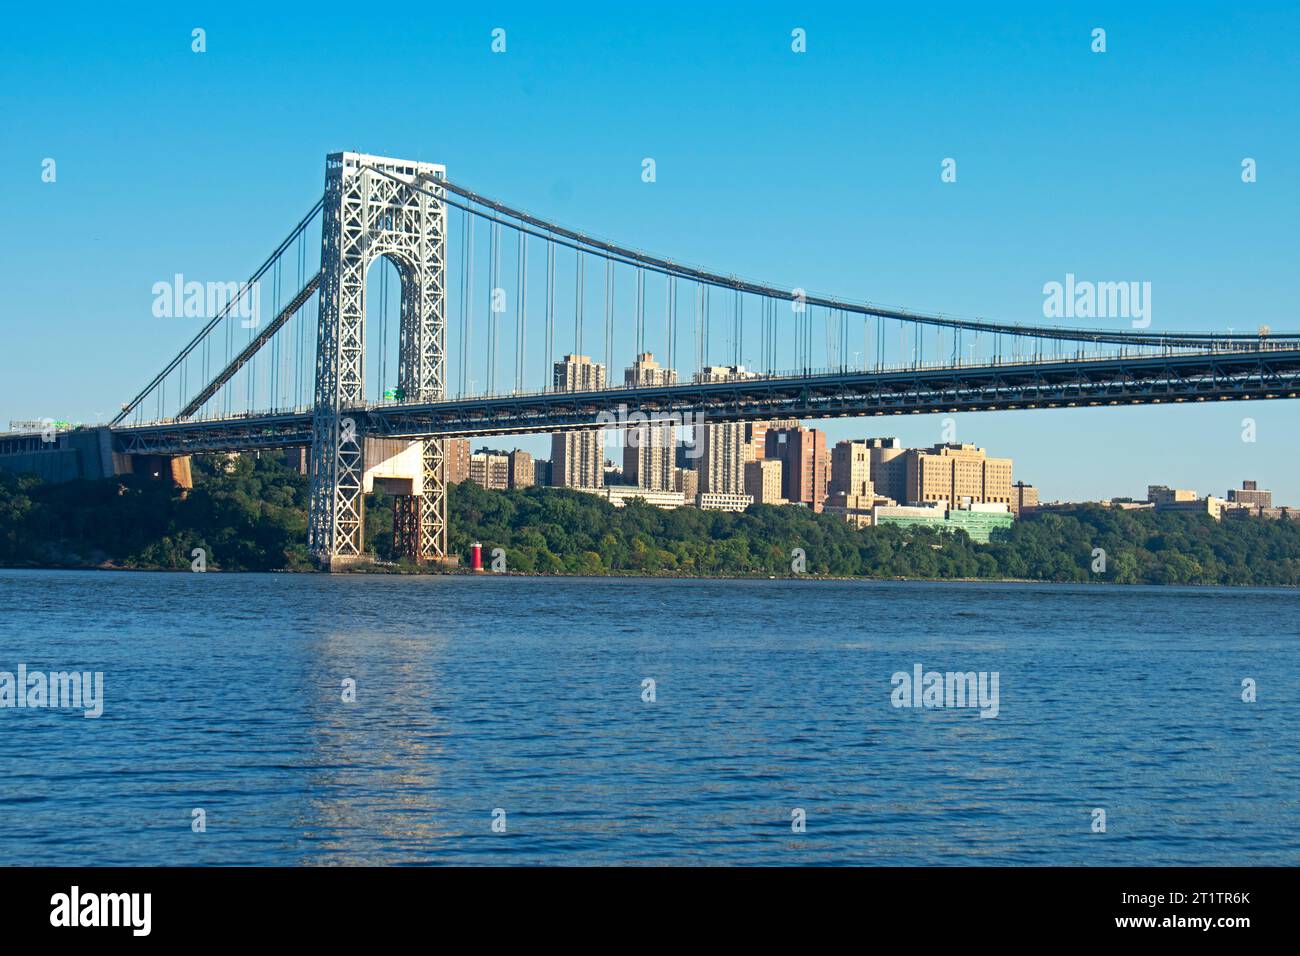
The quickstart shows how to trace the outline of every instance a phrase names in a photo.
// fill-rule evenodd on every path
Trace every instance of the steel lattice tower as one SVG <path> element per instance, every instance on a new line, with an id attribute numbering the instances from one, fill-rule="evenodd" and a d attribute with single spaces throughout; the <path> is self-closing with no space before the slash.
<path id="1" fill-rule="evenodd" d="M 347 412 L 364 404 L 365 336 L 365 277 L 373 260 L 386 256 L 395 266 L 401 282 L 398 384 L 405 402 L 427 401 L 445 398 L 445 256 L 446 210 L 435 183 L 445 177 L 445 166 L 346 152 L 327 156 L 321 266 L 323 277 L 320 298 L 310 476 L 309 546 L 322 568 L 343 568 L 364 554 L 363 492 L 365 444 L 359 421 Z M 408 532 L 398 543 L 418 560 L 444 560 L 447 546 L 446 488 L 442 441 L 427 439 L 422 441 L 423 495 L 409 500 L 396 499 L 395 516 Z M 422 189 L 409 188 L 418 181 Z"/>

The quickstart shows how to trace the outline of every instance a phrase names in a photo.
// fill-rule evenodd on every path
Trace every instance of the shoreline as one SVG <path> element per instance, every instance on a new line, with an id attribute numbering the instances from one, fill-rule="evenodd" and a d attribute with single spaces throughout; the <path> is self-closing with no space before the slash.
<path id="1" fill-rule="evenodd" d="M 376 566 L 360 566 L 343 572 L 326 572 L 314 569 L 224 570 L 212 567 L 201 573 L 179 568 L 117 566 L 110 564 L 88 565 L 0 565 L 0 570 L 119 572 L 150 574 L 186 574 L 203 573 L 227 575 L 270 574 L 297 575 L 365 575 L 417 577 L 521 578 L 532 579 L 560 578 L 575 579 L 688 580 L 711 581 L 793 581 L 901 583 L 1007 584 L 1070 586 L 1253 589 L 1300 590 L 1300 586 L 1283 584 L 1256 584 L 1119 582 L 1104 580 L 1059 581 L 1049 579 L 994 577 L 846 576 L 809 573 L 783 575 L 749 574 L 723 575 L 621 572 L 592 575 L 560 572 L 475 571 L 467 569 L 442 570 Z"/>

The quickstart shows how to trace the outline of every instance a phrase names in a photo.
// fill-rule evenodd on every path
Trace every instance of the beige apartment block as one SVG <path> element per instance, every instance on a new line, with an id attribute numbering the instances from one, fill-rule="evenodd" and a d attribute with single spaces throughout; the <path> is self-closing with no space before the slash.
<path id="1" fill-rule="evenodd" d="M 579 355 L 566 355 L 562 361 L 553 364 L 553 388 L 558 391 L 586 391 L 606 387 L 606 369 L 603 364 L 593 362 L 589 356 Z"/>
<path id="2" fill-rule="evenodd" d="M 676 444 L 673 427 L 669 424 L 647 424 L 627 429 L 624 437 L 623 460 L 623 476 L 626 481 L 643 488 L 655 490 L 673 490 L 674 481 Z"/>
<path id="3" fill-rule="evenodd" d="M 740 495 L 744 493 L 744 464 L 753 458 L 752 438 L 754 423 L 738 422 L 710 423 L 695 426 L 695 441 L 699 456 L 697 464 L 700 493 L 707 494 Z M 738 366 L 707 366 L 695 374 L 694 381 L 699 383 L 732 381 L 757 377 L 755 373 Z"/>
<path id="4" fill-rule="evenodd" d="M 552 451 L 551 482 L 554 486 L 577 488 L 598 488 L 604 486 L 604 433 L 599 428 L 581 431 L 552 434 Z M 567 356 L 553 366 L 553 385 L 556 391 L 584 391 L 604 388 L 606 383 L 606 370 L 603 364 L 592 362 L 590 357 L 576 354 Z"/>
<path id="5" fill-rule="evenodd" d="M 906 461 L 906 502 L 921 505 L 941 503 L 953 506 L 964 499 L 977 503 L 998 503 L 1010 506 L 1012 502 L 1012 460 L 1008 458 L 989 458 L 984 449 L 973 445 L 950 443 L 936 445 L 929 449 L 908 449 L 904 457 Z"/>
<path id="6" fill-rule="evenodd" d="M 583 488 L 598 488 L 604 486 L 604 461 L 603 432 L 596 430 L 558 433 L 551 436 L 551 457 L 552 461 L 551 484 L 558 487 Z"/>
<path id="7" fill-rule="evenodd" d="M 486 489 L 502 490 L 509 487 L 510 459 L 507 453 L 484 449 L 470 455 L 469 470 L 469 479 Z"/>
<path id="8" fill-rule="evenodd" d="M 627 429 L 624 438 L 622 469 L 624 480 L 641 488 L 659 491 L 674 491 L 676 439 L 673 427 L 669 424 L 649 423 L 636 427 Z M 676 370 L 662 367 L 649 351 L 638 355 L 632 366 L 625 369 L 624 386 L 654 386 L 675 384 L 677 380 Z"/>
<path id="9" fill-rule="evenodd" d="M 1192 513 L 1207 514 L 1216 520 L 1220 520 L 1225 510 L 1229 510 L 1229 503 L 1224 499 L 1213 496 L 1208 496 L 1204 498 L 1195 498 L 1190 499 L 1180 498 L 1173 500 L 1158 501 L 1154 503 L 1155 511 L 1160 512 L 1176 511 Z"/>
<path id="10" fill-rule="evenodd" d="M 871 475 L 871 449 L 865 441 L 840 441 L 833 448 L 831 454 L 831 473 L 828 494 L 832 496 L 838 494 L 858 497 L 872 495 L 874 491 Z"/>
<path id="11" fill-rule="evenodd" d="M 1187 503 L 1194 502 L 1199 498 L 1194 490 L 1184 489 L 1177 489 L 1162 485 L 1149 485 L 1148 489 L 1147 500 L 1157 506 L 1178 503 Z"/>
<path id="12" fill-rule="evenodd" d="M 747 447 L 746 423 L 742 422 L 697 425 L 697 446 L 701 452 L 697 462 L 700 492 L 712 494 L 742 494 L 744 486 L 744 465 L 746 461 Z"/>
<path id="13" fill-rule="evenodd" d="M 1039 504 L 1039 498 L 1037 488 L 1022 481 L 1015 483 L 1012 487 L 1012 500 L 1010 504 L 1010 509 L 1017 514 L 1036 508 Z"/>
<path id="14" fill-rule="evenodd" d="M 866 439 L 864 443 L 868 450 L 870 465 L 869 475 L 876 494 L 898 501 L 906 501 L 907 489 L 907 466 L 906 451 L 896 437 Z"/>
<path id="15" fill-rule="evenodd" d="M 782 493 L 782 477 L 783 463 L 778 459 L 760 459 L 745 463 L 745 482 L 744 493 L 752 498 L 754 503 L 775 505 L 788 503 Z"/>
<path id="16" fill-rule="evenodd" d="M 633 365 L 625 369 L 624 378 L 625 386 L 647 386 L 670 385 L 677 383 L 677 373 L 675 369 L 662 367 L 654 358 L 652 353 L 645 352 L 637 355 Z"/>

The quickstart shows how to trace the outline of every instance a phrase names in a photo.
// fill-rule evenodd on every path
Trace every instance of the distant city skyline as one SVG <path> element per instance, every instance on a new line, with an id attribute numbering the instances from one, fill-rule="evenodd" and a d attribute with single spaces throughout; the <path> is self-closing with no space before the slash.
<path id="1" fill-rule="evenodd" d="M 1090 451 L 1079 447 L 1067 434 L 1043 449 L 1041 435 L 1019 439 L 1026 447 L 1018 447 L 1016 431 L 1008 428 L 972 430 L 962 422 L 985 422 L 996 416 L 1058 415 L 1081 410 L 1055 410 L 1044 412 L 1010 412 L 951 415 L 908 416 L 907 427 L 898 427 L 899 418 L 891 416 L 855 419 L 800 419 L 805 426 L 826 430 L 828 446 L 840 441 L 876 438 L 898 438 L 904 447 L 927 447 L 943 441 L 945 417 L 955 420 L 955 440 L 991 449 L 1016 461 L 1016 478 L 1036 487 L 1042 501 L 1081 501 L 1129 497 L 1144 499 L 1148 486 L 1161 484 L 1223 497 L 1247 480 L 1257 481 L 1260 487 L 1272 490 L 1275 503 L 1300 505 L 1300 494 L 1283 490 L 1296 487 L 1294 479 L 1285 475 L 1270 475 L 1250 467 L 1236 468 L 1232 462 L 1191 453 L 1185 458 L 1173 457 L 1167 468 L 1152 464 L 1149 473 L 1122 462 L 1117 463 L 1114 481 L 1100 475 L 1095 481 L 1066 480 L 1057 485 L 1043 481 L 1038 474 L 1053 474 L 1062 463 L 1059 456 L 1086 456 Z M 512 436 L 505 444 L 496 439 L 484 439 L 507 448 L 521 448 L 536 457 L 547 458 L 551 452 L 550 435 Z M 1217 406 L 1181 410 L 1188 414 L 1217 411 Z M 871 423 L 896 426 L 890 429 L 871 430 Z M 1281 403 L 1238 403 L 1236 408 Z M 1153 407 L 1148 411 L 1177 413 L 1166 407 Z M 930 421 L 934 431 L 922 434 L 926 422 Z M 1056 468 L 1049 468 L 1047 460 L 1056 456 Z M 989 434 L 1005 436 L 998 440 L 983 437 Z M 1093 414 L 1106 415 L 1109 411 L 1098 411 Z"/>
<path id="2" fill-rule="evenodd" d="M 1032 492 L 1034 504 L 1072 504 L 1093 502 L 1122 501 L 1143 502 L 1165 500 L 1154 489 L 1163 489 L 1169 503 L 1199 501 L 1212 498 L 1231 503 L 1277 508 L 1300 508 L 1300 502 L 1293 502 L 1280 497 L 1269 482 L 1253 477 L 1243 477 L 1221 489 L 1194 482 L 1187 484 L 1151 481 L 1143 488 L 1132 491 L 1109 492 L 1081 497 L 1064 497 L 1047 494 L 1033 481 L 1020 474 L 1011 475 L 1011 462 L 1017 458 L 1013 450 L 998 449 L 996 455 L 990 453 L 990 462 L 1006 462 L 1006 484 L 1014 495 L 1006 501 L 1015 512 L 1026 492 Z M 866 442 L 895 442 L 900 451 L 923 451 L 936 450 L 947 444 L 953 447 L 970 446 L 983 453 L 988 449 L 979 442 L 935 442 L 927 446 L 910 445 L 895 435 L 856 435 L 835 441 L 834 447 L 827 447 L 827 462 L 833 461 L 844 444 Z M 523 447 L 532 436 L 520 436 L 493 449 L 490 444 L 482 444 L 473 454 L 512 455 L 521 454 L 533 461 L 547 462 Z M 820 430 L 822 423 L 815 420 L 792 420 L 788 422 L 759 422 L 760 428 L 772 431 L 772 426 L 805 428 Z M 609 456 L 610 449 L 618 449 L 622 437 L 606 446 L 605 464 L 611 468 L 618 469 L 623 458 Z M 837 493 L 845 493 L 830 472 L 827 476 L 827 503 Z M 623 471 L 623 484 L 615 487 L 636 487 L 638 482 Z M 474 444 L 468 439 L 457 439 L 467 456 Z M 751 461 L 779 464 L 779 459 L 761 456 Z M 621 434 L 618 429 L 609 429 L 606 434 L 607 441 Z M 882 494 L 896 490 L 889 487 L 875 487 L 874 494 Z M 459 481 L 470 475 L 468 470 L 448 480 Z M 747 465 L 745 481 L 747 493 L 754 494 L 749 487 L 750 478 Z M 1001 502 L 1005 499 L 1000 494 L 983 500 Z M 871 469 L 868 463 L 861 477 L 870 477 Z M 779 504 L 798 504 L 778 496 Z M 550 443 L 550 436 L 540 436 L 543 443 Z M 898 500 L 909 499 L 908 494 L 898 495 Z M 547 481 L 537 480 L 536 485 L 549 485 Z M 961 497 L 955 493 L 947 500 L 955 500 Z M 640 486 L 647 491 L 659 490 Z M 512 480 L 508 486 L 516 487 Z M 525 486 L 533 485 L 531 479 Z M 497 487 L 507 487 L 505 482 Z"/>

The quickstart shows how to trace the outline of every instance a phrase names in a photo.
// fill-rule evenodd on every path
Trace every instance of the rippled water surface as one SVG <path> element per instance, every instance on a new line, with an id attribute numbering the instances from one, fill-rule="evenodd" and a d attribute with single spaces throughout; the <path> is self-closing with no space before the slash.
<path id="1" fill-rule="evenodd" d="M 0 571 L 0 670 L 102 670 L 106 709 L 97 721 L 68 710 L 0 709 L 6 760 L 0 783 L 0 862 L 33 864 L 721 863 L 726 864 L 1295 864 L 1300 861 L 1299 594 L 1285 591 L 959 584 L 191 574 Z M 975 710 L 898 709 L 891 705 L 892 673 L 924 669 L 999 672 L 999 716 L 983 720 Z M 1091 833 L 1092 809 L 1106 809 L 1107 832 Z M 1257 680 L 1258 701 L 1243 703 L 1241 681 Z M 206 811 L 206 833 L 191 832 L 192 809 Z M 794 809 L 806 811 L 807 832 L 791 832 Z M 344 679 L 356 680 L 356 703 L 341 701 Z M 506 833 L 492 832 L 494 809 L 505 810 Z M 655 680 L 655 701 L 642 700 L 644 679 Z"/>

